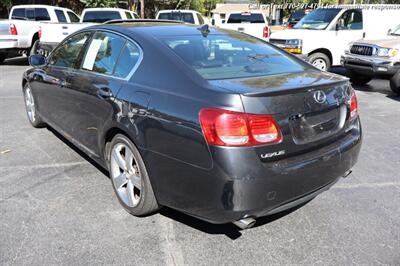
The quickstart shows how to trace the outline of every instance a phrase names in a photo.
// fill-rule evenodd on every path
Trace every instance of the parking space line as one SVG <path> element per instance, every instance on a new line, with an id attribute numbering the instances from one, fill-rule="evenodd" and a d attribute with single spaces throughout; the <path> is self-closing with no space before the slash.
<path id="1" fill-rule="evenodd" d="M 89 164 L 88 162 L 84 161 L 80 161 L 78 162 L 63 163 L 45 164 L 30 165 L 20 166 L 0 166 L 0 170 L 12 170 L 16 168 L 16 167 L 26 169 L 34 169 L 53 168 L 62 168 L 67 167 L 80 165 Z"/>

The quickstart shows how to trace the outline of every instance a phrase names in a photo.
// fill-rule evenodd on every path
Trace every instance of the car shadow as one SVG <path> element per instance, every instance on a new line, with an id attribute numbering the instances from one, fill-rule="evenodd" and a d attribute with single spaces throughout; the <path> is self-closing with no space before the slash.
<path id="1" fill-rule="evenodd" d="M 205 233 L 215 235 L 224 235 L 232 240 L 236 240 L 242 236 L 241 230 L 232 223 L 222 224 L 213 224 L 199 219 L 176 210 L 166 207 L 164 207 L 158 212 L 162 215 L 178 222 L 185 225 Z M 293 212 L 307 204 L 309 201 L 304 203 L 287 210 L 283 211 L 279 213 L 259 218 L 257 218 L 254 226 L 248 230 L 271 223 Z"/>
<path id="2" fill-rule="evenodd" d="M 15 66 L 27 66 L 29 65 L 28 58 L 24 56 L 20 56 L 20 57 L 11 58 L 7 59 L 1 64 L 0 65 Z"/>
<path id="3" fill-rule="evenodd" d="M 87 155 L 87 154 L 82 151 L 67 139 L 54 129 L 49 126 L 47 126 L 47 129 L 51 132 L 59 139 L 70 148 L 95 167 L 108 178 L 110 176 L 109 175 L 108 171 L 93 159 Z"/>
<path id="4" fill-rule="evenodd" d="M 232 223 L 224 224 L 213 224 L 199 219 L 168 207 L 163 207 L 159 212 L 159 214 L 185 225 L 208 234 L 217 235 L 224 235 L 233 240 L 238 239 L 242 235 L 239 228 Z M 79 155 L 86 160 L 95 167 L 109 179 L 109 175 L 108 171 L 82 151 L 67 139 L 50 126 L 47 126 L 47 129 L 51 132 L 66 145 L 73 150 Z M 252 228 L 258 227 L 263 225 L 268 224 L 285 216 L 295 211 L 310 202 L 311 200 L 304 203 L 279 213 L 263 217 L 257 219 L 255 224 Z"/>

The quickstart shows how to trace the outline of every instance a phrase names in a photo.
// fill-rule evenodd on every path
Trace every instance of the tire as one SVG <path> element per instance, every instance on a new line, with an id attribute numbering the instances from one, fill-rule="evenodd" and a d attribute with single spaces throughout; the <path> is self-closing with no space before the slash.
<path id="1" fill-rule="evenodd" d="M 390 87 L 392 91 L 398 95 L 400 95 L 400 71 L 398 71 L 390 80 Z"/>
<path id="2" fill-rule="evenodd" d="M 129 213 L 135 216 L 144 216 L 153 213 L 159 209 L 159 206 L 155 197 L 149 178 L 144 162 L 136 146 L 125 136 L 121 134 L 117 134 L 112 140 L 109 147 L 110 147 L 107 157 L 111 182 L 115 193 L 122 207 Z"/>
<path id="3" fill-rule="evenodd" d="M 315 67 L 321 70 L 325 71 L 329 71 L 329 70 L 331 67 L 331 61 L 327 55 L 323 53 L 318 52 L 311 54 L 308 58 L 308 62 Z"/>
<path id="4" fill-rule="evenodd" d="M 0 64 L 2 64 L 6 58 L 6 55 L 4 54 L 0 54 Z"/>
<path id="5" fill-rule="evenodd" d="M 40 128 L 45 127 L 46 124 L 43 122 L 37 111 L 37 107 L 35 103 L 33 92 L 28 83 L 27 82 L 24 86 L 23 90 L 25 106 L 28 119 L 32 126 L 36 128 Z"/>
<path id="6" fill-rule="evenodd" d="M 36 55 L 37 53 L 38 46 L 39 44 L 39 40 L 38 40 L 34 41 L 34 42 L 28 55 L 28 56 L 31 55 Z"/>
<path id="7" fill-rule="evenodd" d="M 347 76 L 349 77 L 351 82 L 355 85 L 364 85 L 371 81 L 372 79 L 372 77 L 363 75 L 353 71 L 349 70 L 347 72 Z"/>

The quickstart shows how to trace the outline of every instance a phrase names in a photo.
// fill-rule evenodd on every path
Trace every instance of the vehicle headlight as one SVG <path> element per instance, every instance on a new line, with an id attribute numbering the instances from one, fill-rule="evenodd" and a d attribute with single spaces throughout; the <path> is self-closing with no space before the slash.
<path id="1" fill-rule="evenodd" d="M 394 57 L 398 55 L 398 51 L 397 49 L 387 48 L 378 48 L 377 52 L 377 56 L 386 57 Z"/>
<path id="2" fill-rule="evenodd" d="M 284 47 L 283 47 L 286 51 L 297 54 L 301 54 L 302 52 L 302 40 L 300 39 L 289 39 L 291 40 L 286 40 Z"/>

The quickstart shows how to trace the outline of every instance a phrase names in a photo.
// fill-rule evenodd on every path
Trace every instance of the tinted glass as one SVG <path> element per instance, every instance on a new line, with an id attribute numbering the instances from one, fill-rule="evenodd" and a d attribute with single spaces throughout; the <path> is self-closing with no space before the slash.
<path id="1" fill-rule="evenodd" d="M 125 14 L 127 18 L 128 19 L 132 19 L 132 17 L 130 13 L 129 12 L 125 12 Z"/>
<path id="2" fill-rule="evenodd" d="M 26 9 L 26 17 L 29 19 L 34 20 L 35 18 L 35 14 L 34 9 Z"/>
<path id="3" fill-rule="evenodd" d="M 59 22 L 67 22 L 67 20 L 65 16 L 63 11 L 61 10 L 55 10 L 56 15 Z"/>
<path id="4" fill-rule="evenodd" d="M 265 23 L 264 19 L 262 14 L 258 13 L 259 14 L 245 13 L 232 13 L 229 17 L 227 23 Z"/>
<path id="5" fill-rule="evenodd" d="M 363 28 L 362 17 L 362 12 L 358 10 L 349 10 L 345 12 L 344 12 L 340 18 L 339 29 L 342 30 L 358 30 Z"/>
<path id="6" fill-rule="evenodd" d="M 48 12 L 47 9 L 43 8 L 35 8 L 35 20 L 40 21 L 46 21 L 50 20 L 50 17 Z"/>
<path id="7" fill-rule="evenodd" d="M 176 21 L 180 21 L 188 23 L 194 24 L 194 18 L 192 14 L 193 13 L 179 12 L 172 12 L 168 13 L 160 13 L 158 19 L 172 20 Z"/>
<path id="8" fill-rule="evenodd" d="M 204 23 L 204 21 L 201 15 L 199 14 L 197 14 L 197 17 L 200 25 L 203 25 Z"/>
<path id="9" fill-rule="evenodd" d="M 89 11 L 87 12 L 86 12 L 83 18 L 83 22 L 93 22 L 102 23 L 108 21 L 108 20 L 121 19 L 121 17 L 118 11 Z"/>
<path id="10" fill-rule="evenodd" d="M 131 71 L 138 61 L 140 57 L 140 51 L 138 47 L 134 44 L 130 42 L 127 42 L 126 45 L 122 51 L 116 67 L 114 73 L 115 76 L 124 78 L 128 76 L 128 75 Z"/>
<path id="11" fill-rule="evenodd" d="M 125 39 L 117 35 L 109 33 L 101 32 L 96 32 L 87 50 L 82 66 L 83 69 L 103 74 L 111 75 L 112 74 L 122 48 L 125 44 Z"/>
<path id="12" fill-rule="evenodd" d="M 25 15 L 25 9 L 23 8 L 17 8 L 13 10 L 12 17 L 23 17 L 24 19 Z"/>
<path id="13" fill-rule="evenodd" d="M 80 53 L 85 43 L 88 39 L 91 33 L 80 33 L 69 38 L 59 47 L 53 52 L 52 52 L 49 64 L 54 66 L 74 68 L 76 63 L 78 62 Z"/>
<path id="14" fill-rule="evenodd" d="M 80 20 L 78 16 L 72 12 L 68 11 L 67 12 L 67 13 L 69 17 L 70 21 L 76 23 L 74 22 L 79 22 L 79 20 Z"/>
<path id="15" fill-rule="evenodd" d="M 298 10 L 294 12 L 290 15 L 290 16 L 288 20 L 290 22 L 295 21 L 299 21 L 303 16 L 304 18 L 305 12 L 304 10 Z"/>
<path id="16" fill-rule="evenodd" d="M 231 33 L 228 35 L 208 35 L 206 38 L 201 35 L 185 36 L 178 36 L 163 38 L 162 41 L 190 66 L 200 74 L 204 79 L 222 79 L 239 78 L 257 76 L 265 76 L 277 74 L 303 71 L 304 67 L 277 49 L 256 38 L 238 33 Z"/>
<path id="17" fill-rule="evenodd" d="M 133 17 L 136 19 L 137 19 L 141 18 L 135 13 L 133 13 Z"/>
<path id="18" fill-rule="evenodd" d="M 308 14 L 301 19 L 294 27 L 296 29 L 306 29 L 321 30 L 325 29 L 336 16 L 339 12 L 342 9 L 326 9 L 320 8 L 322 9 L 317 9 Z"/>

